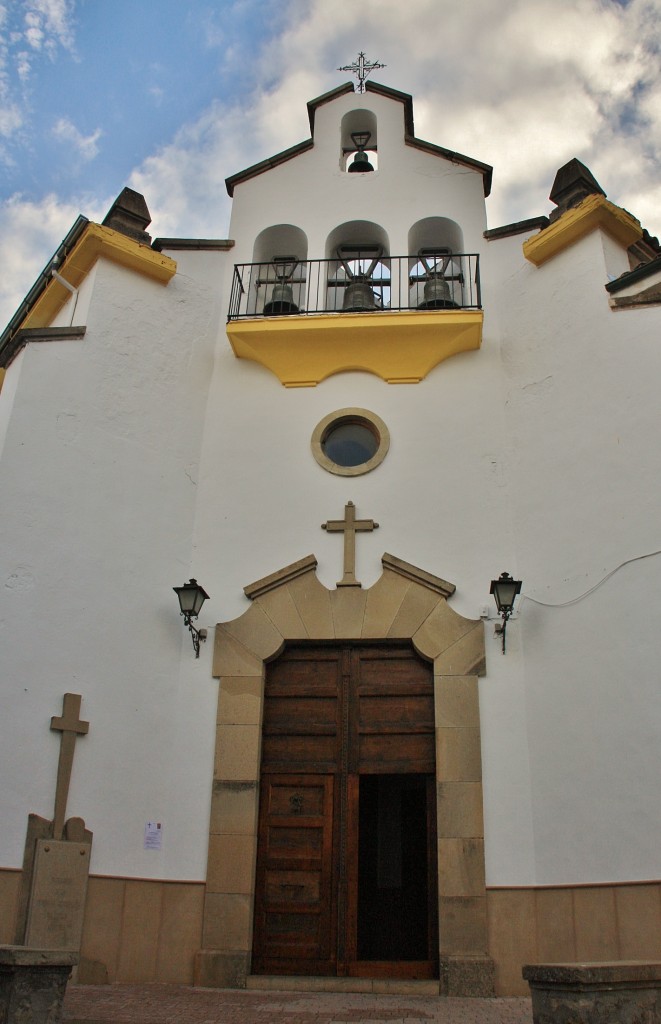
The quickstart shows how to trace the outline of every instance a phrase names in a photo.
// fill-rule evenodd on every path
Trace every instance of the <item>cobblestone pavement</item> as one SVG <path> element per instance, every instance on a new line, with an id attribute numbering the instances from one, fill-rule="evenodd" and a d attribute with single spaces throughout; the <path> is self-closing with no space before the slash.
<path id="1" fill-rule="evenodd" d="M 387 1024 L 532 1024 L 531 1000 L 524 998 L 498 999 L 466 999 L 419 995 L 381 995 L 348 993 L 236 991 L 194 988 L 168 985 L 148 985 L 136 986 L 115 985 L 111 986 L 68 986 L 62 1024 L 366 1024 L 376 1022 Z"/>

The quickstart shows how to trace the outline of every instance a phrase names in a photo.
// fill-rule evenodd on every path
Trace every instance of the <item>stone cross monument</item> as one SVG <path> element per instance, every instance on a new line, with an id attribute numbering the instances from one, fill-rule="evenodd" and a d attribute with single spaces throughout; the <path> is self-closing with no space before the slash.
<path id="1" fill-rule="evenodd" d="M 51 718 L 51 729 L 61 733 L 60 749 L 53 820 L 45 819 L 35 814 L 29 814 L 15 940 L 18 945 L 33 948 L 80 951 L 92 839 L 92 833 L 86 829 L 83 819 L 74 817 L 66 820 L 66 808 L 77 736 L 88 733 L 89 723 L 80 720 L 81 695 L 64 694 L 62 715 Z"/>

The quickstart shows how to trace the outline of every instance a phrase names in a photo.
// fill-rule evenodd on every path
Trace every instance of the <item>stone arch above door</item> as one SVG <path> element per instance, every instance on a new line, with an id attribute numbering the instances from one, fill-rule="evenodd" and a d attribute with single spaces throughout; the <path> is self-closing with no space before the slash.
<path id="1" fill-rule="evenodd" d="M 330 591 L 316 578 L 316 557 L 305 558 L 245 588 L 252 604 L 240 618 L 216 626 L 213 672 L 220 682 L 202 949 L 196 961 L 196 983 L 213 987 L 245 987 L 250 971 L 254 894 L 263 694 L 265 664 L 278 655 L 288 641 L 409 640 L 418 653 L 433 663 L 435 696 L 441 993 L 449 995 L 493 995 L 493 965 L 487 954 L 486 903 L 478 692 L 477 677 L 485 672 L 484 639 L 482 621 L 463 618 L 449 607 L 446 600 L 456 591 L 454 585 L 385 553 L 382 575 L 371 588 L 341 587 Z"/>

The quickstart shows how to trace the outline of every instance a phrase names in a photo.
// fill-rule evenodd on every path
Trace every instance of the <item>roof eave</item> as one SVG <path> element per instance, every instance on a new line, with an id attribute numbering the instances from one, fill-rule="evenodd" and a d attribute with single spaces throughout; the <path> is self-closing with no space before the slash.
<path id="1" fill-rule="evenodd" d="M 287 161 L 312 148 L 314 144 L 313 139 L 310 138 L 271 157 L 257 163 L 225 179 L 226 188 L 229 196 L 232 197 L 236 185 L 259 175 Z"/>
<path id="2" fill-rule="evenodd" d="M 404 105 L 405 136 L 415 137 L 413 110 L 413 100 L 411 95 L 376 82 L 366 81 L 366 91 L 375 93 L 400 102 Z"/>
<path id="3" fill-rule="evenodd" d="M 355 92 L 353 82 L 349 81 L 338 87 L 325 93 L 308 102 L 307 105 L 311 136 L 314 137 L 314 125 L 316 112 L 317 108 L 336 99 L 345 94 Z"/>
<path id="4" fill-rule="evenodd" d="M 661 254 L 655 259 L 650 261 L 624 273 L 614 280 L 607 283 L 605 287 L 610 294 L 614 294 L 623 289 L 637 283 L 658 272 L 661 271 Z"/>
<path id="5" fill-rule="evenodd" d="M 440 156 L 454 163 L 458 163 L 477 171 L 482 174 L 485 197 L 489 196 L 491 189 L 493 169 L 491 166 L 459 153 L 414 137 L 406 135 L 405 140 L 406 144 L 431 154 Z"/>
<path id="6" fill-rule="evenodd" d="M 366 91 L 403 103 L 404 110 L 404 142 L 408 145 L 468 167 L 482 174 L 485 198 L 490 194 L 493 170 L 491 166 L 464 155 L 416 138 L 414 129 L 413 102 L 411 95 L 376 82 L 366 81 Z M 314 144 L 314 123 L 317 108 L 346 94 L 355 92 L 353 82 L 348 82 L 312 100 L 307 104 L 311 133 L 311 138 L 226 178 L 227 193 L 232 198 L 235 186 L 283 163 L 312 148 Z"/>
<path id="7" fill-rule="evenodd" d="M 54 253 L 48 261 L 0 336 L 0 356 L 10 344 L 30 311 L 52 280 L 52 270 L 60 266 L 66 258 L 68 254 L 78 241 L 86 227 L 90 223 L 87 217 L 79 215 L 69 231 Z"/>

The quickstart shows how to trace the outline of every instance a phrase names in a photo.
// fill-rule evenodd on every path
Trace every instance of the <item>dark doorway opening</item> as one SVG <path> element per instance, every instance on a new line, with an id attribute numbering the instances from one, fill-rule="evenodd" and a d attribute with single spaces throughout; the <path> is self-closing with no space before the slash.
<path id="1" fill-rule="evenodd" d="M 378 775 L 360 777 L 359 805 L 358 959 L 369 961 L 425 960 L 428 956 L 429 911 L 427 789 L 425 776 L 416 775 Z"/>

